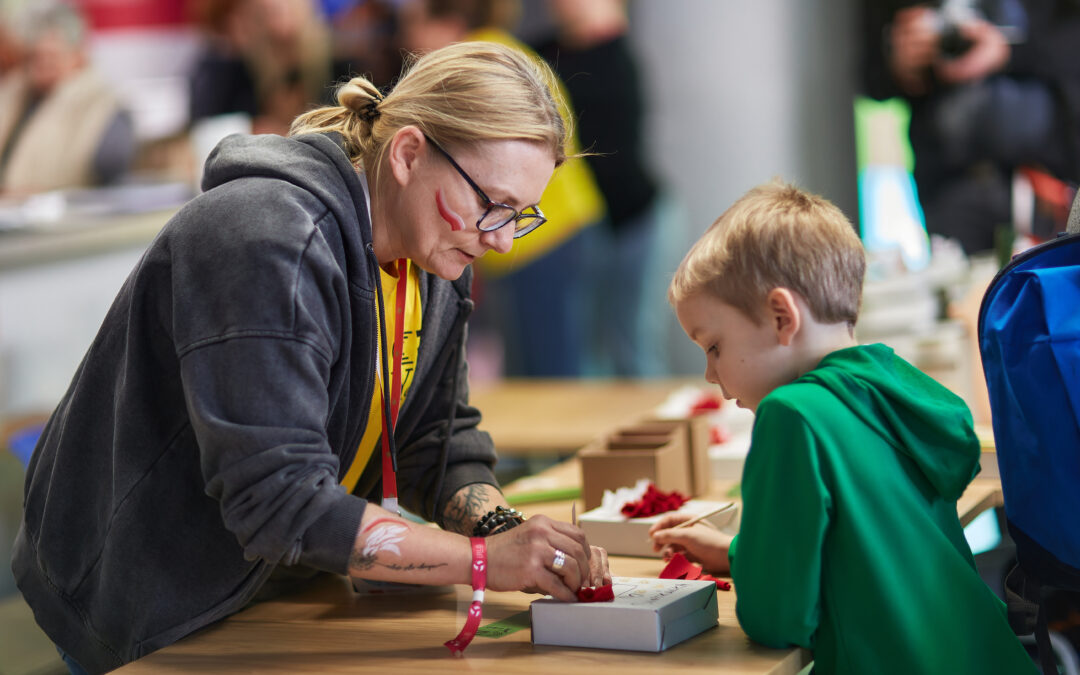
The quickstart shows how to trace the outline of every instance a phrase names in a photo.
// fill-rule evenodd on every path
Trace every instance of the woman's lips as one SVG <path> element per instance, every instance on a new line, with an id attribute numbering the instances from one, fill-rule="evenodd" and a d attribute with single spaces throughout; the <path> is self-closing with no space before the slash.
<path id="1" fill-rule="evenodd" d="M 451 227 L 453 232 L 464 231 L 465 227 L 463 220 L 447 206 L 440 191 L 437 187 L 435 194 L 435 199 L 440 215 Z"/>

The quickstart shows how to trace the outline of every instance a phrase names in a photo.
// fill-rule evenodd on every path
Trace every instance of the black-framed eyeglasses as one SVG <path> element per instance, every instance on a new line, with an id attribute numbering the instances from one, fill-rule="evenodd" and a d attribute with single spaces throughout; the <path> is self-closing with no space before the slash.
<path id="1" fill-rule="evenodd" d="M 427 141 L 441 153 L 481 199 L 485 206 L 485 211 L 476 222 L 477 228 L 486 232 L 496 230 L 512 222 L 514 223 L 514 239 L 519 238 L 534 230 L 548 220 L 538 206 L 531 206 L 520 212 L 510 205 L 493 201 L 486 194 L 479 186 L 445 149 L 425 134 Z"/>

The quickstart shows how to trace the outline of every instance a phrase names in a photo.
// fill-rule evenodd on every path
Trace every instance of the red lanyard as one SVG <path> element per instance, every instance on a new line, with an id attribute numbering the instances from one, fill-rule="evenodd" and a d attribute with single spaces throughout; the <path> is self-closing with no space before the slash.
<path id="1" fill-rule="evenodd" d="M 408 289 L 408 268 L 406 259 L 397 259 L 398 278 L 396 288 L 395 316 L 396 321 L 392 355 L 396 355 L 390 367 L 392 372 L 390 394 L 390 420 L 383 413 L 382 454 L 383 476 L 383 499 L 382 506 L 397 514 L 397 487 L 390 441 L 396 427 L 401 395 L 401 379 L 405 314 L 405 306 Z"/>

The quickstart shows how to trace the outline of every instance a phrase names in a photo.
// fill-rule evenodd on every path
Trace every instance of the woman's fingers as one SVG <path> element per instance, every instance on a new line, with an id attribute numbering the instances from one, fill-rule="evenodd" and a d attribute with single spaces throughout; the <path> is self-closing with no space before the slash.
<path id="1" fill-rule="evenodd" d="M 553 572 L 549 572 L 539 579 L 537 585 L 541 593 L 547 594 L 563 602 L 573 602 L 577 600 L 576 591 L 573 591 L 565 585 L 564 578 Z"/>
<path id="2" fill-rule="evenodd" d="M 488 537 L 489 585 L 493 590 L 526 590 L 543 592 L 565 601 L 574 601 L 578 589 L 587 586 L 599 586 L 612 582 L 607 552 L 602 548 L 589 546 L 583 532 L 575 526 L 537 515 L 521 525 L 506 532 Z"/>
<path id="3" fill-rule="evenodd" d="M 608 555 L 605 549 L 596 546 L 592 546 L 590 560 L 590 577 L 587 585 L 595 587 L 605 585 L 611 583 L 611 576 L 608 559 Z"/>
<path id="4" fill-rule="evenodd" d="M 522 590 L 528 588 L 537 588 L 563 600 L 573 600 L 590 568 L 588 549 L 584 543 L 584 535 L 571 526 L 558 527 L 558 523 L 542 516 L 537 516 L 508 531 L 488 538 L 489 586 L 494 590 Z"/>

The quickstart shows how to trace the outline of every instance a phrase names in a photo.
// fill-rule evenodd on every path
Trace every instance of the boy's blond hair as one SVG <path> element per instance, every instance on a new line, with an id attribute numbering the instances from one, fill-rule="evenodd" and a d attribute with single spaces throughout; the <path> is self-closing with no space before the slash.
<path id="1" fill-rule="evenodd" d="M 866 262 L 862 243 L 850 222 L 838 208 L 825 199 L 778 180 L 750 190 L 723 213 L 691 248 L 677 270 L 669 287 L 668 298 L 673 305 L 698 292 L 707 291 L 739 310 L 754 322 L 760 322 L 766 296 L 774 288 L 783 287 L 797 293 L 807 304 L 814 319 L 827 324 L 845 322 L 853 327 L 858 317 Z"/>

